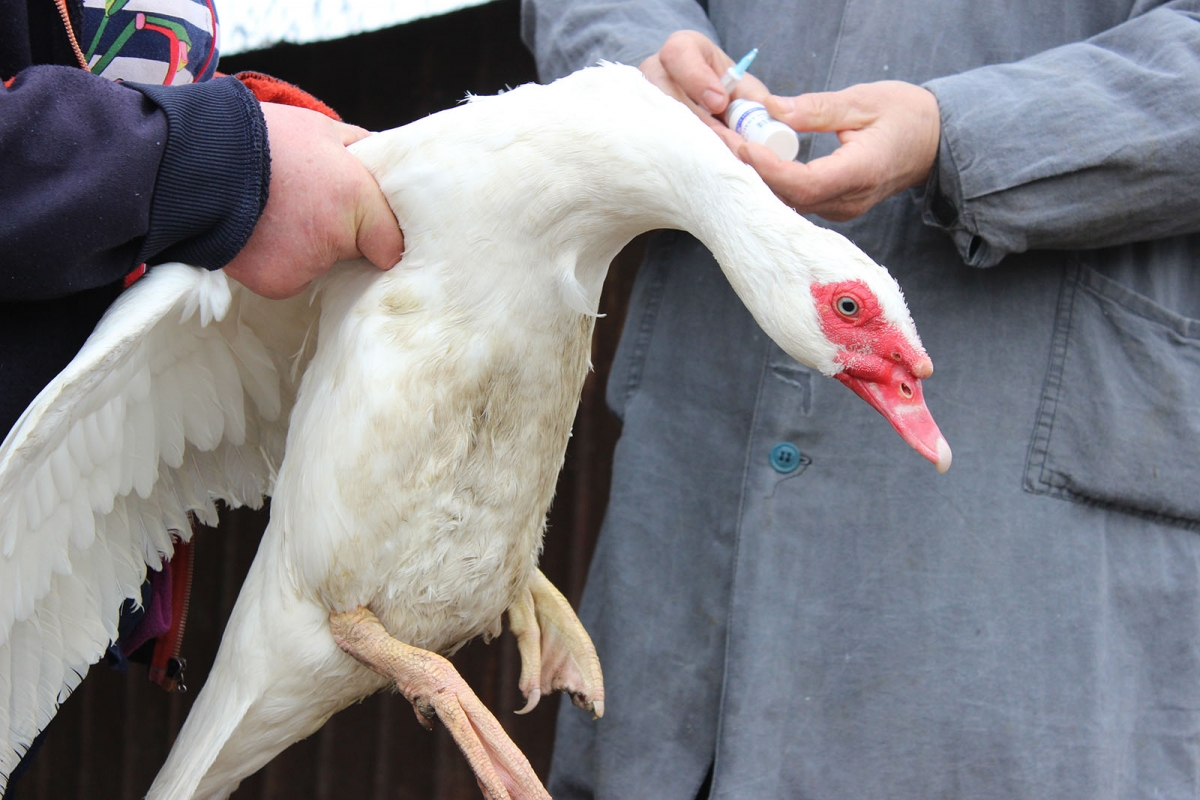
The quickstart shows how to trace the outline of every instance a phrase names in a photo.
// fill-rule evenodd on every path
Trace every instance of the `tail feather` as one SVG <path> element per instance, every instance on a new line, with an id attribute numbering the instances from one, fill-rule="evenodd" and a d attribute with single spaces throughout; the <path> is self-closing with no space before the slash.
<path id="1" fill-rule="evenodd" d="M 221 800 L 289 745 L 314 733 L 333 713 L 380 688 L 380 678 L 342 653 L 329 633 L 326 612 L 318 606 L 263 590 L 263 553 L 261 549 L 234 608 L 213 667 L 165 763 L 147 794 L 147 800 Z"/>
<path id="2" fill-rule="evenodd" d="M 155 779 L 146 796 L 146 800 L 171 800 L 194 797 L 201 782 L 210 770 L 226 743 L 239 727 L 254 701 L 254 694 L 229 686 L 215 687 L 210 675 L 210 680 L 198 698 L 170 752 L 167 760 Z M 240 777 L 225 793 L 213 796 L 226 798 L 240 782 Z"/>
<path id="3" fill-rule="evenodd" d="M 359 680 L 349 679 L 345 672 L 331 676 L 300 674 L 276 676 L 251 693 L 224 680 L 214 685 L 212 675 L 194 706 L 163 767 L 147 795 L 147 800 L 222 800 L 236 790 L 242 780 L 259 770 L 287 747 L 317 731 L 333 713 L 379 689 L 381 679 L 352 663 L 350 668 Z"/>

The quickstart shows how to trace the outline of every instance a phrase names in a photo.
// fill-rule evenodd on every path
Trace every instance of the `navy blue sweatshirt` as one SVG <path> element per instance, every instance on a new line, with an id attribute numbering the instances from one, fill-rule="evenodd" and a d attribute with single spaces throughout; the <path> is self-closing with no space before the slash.
<path id="1" fill-rule="evenodd" d="M 8 431 L 32 398 L 69 362 L 122 286 L 122 278 L 139 265 L 178 260 L 214 269 L 226 264 L 245 244 L 265 205 L 270 171 L 265 123 L 256 100 L 237 80 L 228 77 L 178 87 L 117 83 L 91 74 L 76 66 L 65 27 L 52 0 L 0 0 L 0 76 L 8 85 L 0 91 L 0 436 Z"/>

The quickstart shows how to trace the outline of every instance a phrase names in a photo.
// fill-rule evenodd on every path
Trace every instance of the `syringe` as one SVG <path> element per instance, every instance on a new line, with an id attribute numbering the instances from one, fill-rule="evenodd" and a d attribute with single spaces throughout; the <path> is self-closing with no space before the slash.
<path id="1" fill-rule="evenodd" d="M 766 145 L 782 160 L 789 161 L 795 159 L 799 149 L 799 142 L 796 132 L 788 125 L 770 117 L 765 107 L 760 103 L 747 99 L 733 99 L 724 113 L 724 120 L 728 127 L 747 140 Z M 728 94 L 741 80 L 759 52 L 756 46 L 734 65 L 727 69 L 721 79 L 722 86 Z"/>
<path id="2" fill-rule="evenodd" d="M 721 79 L 722 86 L 727 93 L 732 91 L 745 74 L 747 70 L 758 54 L 758 48 L 754 47 L 743 58 L 726 70 Z"/>

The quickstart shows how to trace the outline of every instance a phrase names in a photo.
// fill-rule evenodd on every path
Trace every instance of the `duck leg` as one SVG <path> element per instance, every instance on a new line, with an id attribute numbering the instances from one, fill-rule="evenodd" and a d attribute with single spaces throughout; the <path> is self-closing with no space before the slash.
<path id="1" fill-rule="evenodd" d="M 526 758 L 449 662 L 437 654 L 408 645 L 391 637 L 373 612 L 361 607 L 345 613 L 330 613 L 330 625 L 334 639 L 344 651 L 371 669 L 395 682 L 399 690 L 413 705 L 419 720 L 429 729 L 435 716 L 439 718 L 452 735 L 473 769 L 481 789 L 488 800 L 551 800 Z"/>
<path id="2" fill-rule="evenodd" d="M 544 692 L 560 690 L 568 692 L 574 704 L 600 718 L 604 712 L 604 692 L 601 668 L 593 643 L 567 600 L 539 570 L 535 570 L 531 581 L 518 600 L 508 610 L 510 628 L 517 638 L 522 664 L 520 687 L 527 700 L 526 706 L 516 713 L 526 713 L 534 708 Z"/>

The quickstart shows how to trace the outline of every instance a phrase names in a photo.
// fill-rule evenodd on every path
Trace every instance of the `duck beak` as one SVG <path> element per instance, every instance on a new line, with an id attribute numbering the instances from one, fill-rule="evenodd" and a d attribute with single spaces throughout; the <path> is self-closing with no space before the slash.
<path id="1" fill-rule="evenodd" d="M 950 467 L 952 456 L 950 448 L 925 404 L 920 380 L 900 364 L 892 364 L 891 369 L 868 377 L 858 376 L 844 370 L 834 376 L 884 416 L 906 442 L 935 465 L 939 473 L 945 473 Z M 926 377 L 933 372 L 930 364 L 927 369 L 923 363 L 918 371 Z"/>

